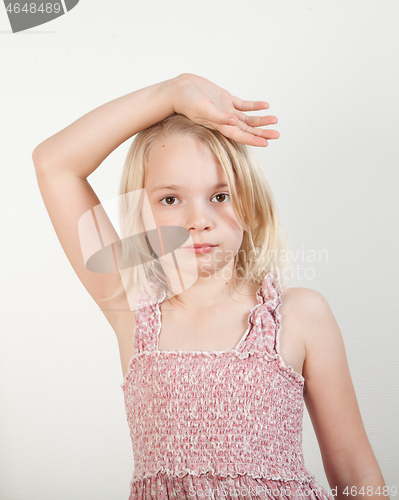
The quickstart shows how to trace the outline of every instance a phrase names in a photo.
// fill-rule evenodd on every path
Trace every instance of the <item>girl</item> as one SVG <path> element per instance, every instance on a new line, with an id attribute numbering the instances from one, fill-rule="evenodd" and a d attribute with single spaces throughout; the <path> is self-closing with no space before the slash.
<path id="1" fill-rule="evenodd" d="M 131 93 L 97 108 L 40 144 L 32 153 L 39 187 L 57 235 L 73 268 L 110 323 L 117 336 L 124 379 L 122 385 L 135 460 L 130 499 L 201 498 L 312 499 L 331 500 L 332 496 L 323 489 L 305 466 L 302 453 L 302 419 L 305 400 L 318 440 L 326 474 L 333 493 L 339 498 L 361 495 L 362 487 L 369 497 L 387 496 L 384 480 L 365 432 L 348 367 L 342 336 L 328 303 L 322 295 L 310 289 L 287 287 L 286 241 L 266 178 L 246 145 L 263 147 L 280 136 L 276 131 L 259 128 L 277 123 L 275 116 L 246 116 L 245 111 L 268 109 L 267 102 L 243 101 L 202 77 L 186 74 Z M 114 149 L 137 133 L 126 158 L 121 185 L 121 237 L 115 232 L 87 178 Z M 91 271 L 87 265 L 90 246 L 99 250 Z M 101 247 L 94 242 L 86 243 L 92 222 Z M 114 273 L 103 263 L 111 256 L 118 267 Z"/>

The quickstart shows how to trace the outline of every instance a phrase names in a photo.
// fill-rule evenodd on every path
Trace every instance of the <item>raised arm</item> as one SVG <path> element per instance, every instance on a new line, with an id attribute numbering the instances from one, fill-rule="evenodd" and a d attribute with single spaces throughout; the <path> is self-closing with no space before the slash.
<path id="1" fill-rule="evenodd" d="M 86 269 L 79 240 L 78 222 L 82 215 L 101 203 L 86 178 L 96 170 L 106 157 L 121 144 L 135 134 L 174 113 L 172 102 L 173 88 L 179 78 L 159 83 L 139 90 L 109 102 L 86 114 L 36 147 L 32 155 L 39 188 L 52 223 L 64 251 L 79 279 L 100 308 L 116 332 L 122 317 L 131 316 L 122 313 L 131 312 L 125 293 L 109 301 L 102 300 L 112 295 L 121 283 L 120 273 L 95 273 Z M 119 239 L 110 221 L 104 228 L 113 242 Z"/>
<path id="2" fill-rule="evenodd" d="M 247 117 L 243 111 L 266 109 L 269 105 L 264 102 L 242 101 L 204 78 L 189 74 L 182 74 L 177 77 L 133 92 L 109 102 L 91 111 L 37 146 L 32 155 L 41 194 L 59 240 L 73 268 L 86 289 L 102 310 L 114 329 L 122 311 L 130 312 L 126 296 L 121 296 L 111 302 L 101 300 L 111 295 L 120 283 L 120 276 L 117 272 L 104 274 L 91 272 L 85 268 L 79 241 L 78 222 L 81 216 L 101 202 L 87 180 L 112 151 L 132 136 L 176 112 L 184 114 L 194 121 L 218 130 L 237 141 L 260 146 L 267 145 L 267 138 L 277 138 L 279 132 L 257 128 L 278 121 L 275 117 Z M 106 232 L 116 241 L 118 237 L 110 221 Z M 234 125 L 227 125 L 232 117 Z"/>
<path id="3" fill-rule="evenodd" d="M 162 120 L 175 112 L 183 114 L 197 123 L 219 130 L 225 135 L 237 141 L 255 146 L 267 146 L 267 139 L 275 139 L 279 137 L 279 133 L 273 130 L 265 130 L 257 127 L 278 123 L 275 116 L 247 116 L 243 111 L 255 111 L 269 108 L 268 102 L 262 101 L 244 101 L 202 77 L 191 74 L 182 74 L 175 78 L 138 90 L 109 102 L 84 115 L 70 125 L 37 146 L 33 152 L 33 160 L 37 170 L 49 169 L 53 172 L 65 170 L 85 179 L 103 162 L 105 158 L 121 144 L 137 133 Z"/>
<path id="4" fill-rule="evenodd" d="M 172 98 L 173 87 L 179 78 L 159 83 L 133 92 L 106 103 L 86 114 L 59 132 L 47 139 L 36 147 L 32 156 L 37 172 L 55 173 L 66 172 L 72 175 L 85 179 L 96 170 L 106 157 L 125 141 L 140 131 L 160 121 L 174 113 Z"/>

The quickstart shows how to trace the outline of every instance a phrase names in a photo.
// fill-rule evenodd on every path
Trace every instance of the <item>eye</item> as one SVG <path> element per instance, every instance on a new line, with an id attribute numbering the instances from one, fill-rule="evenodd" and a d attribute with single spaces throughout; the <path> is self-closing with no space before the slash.
<path id="1" fill-rule="evenodd" d="M 169 196 L 162 198 L 160 201 L 162 204 L 172 206 L 175 204 L 173 203 L 162 203 L 164 199 L 165 200 L 177 199 L 177 198 L 172 196 Z"/>
<path id="2" fill-rule="evenodd" d="M 226 197 L 226 196 L 230 198 L 230 195 L 227 193 L 220 193 L 216 195 L 215 195 L 212 199 L 216 197 Z M 221 201 L 224 202 L 225 202 L 225 198 Z"/>

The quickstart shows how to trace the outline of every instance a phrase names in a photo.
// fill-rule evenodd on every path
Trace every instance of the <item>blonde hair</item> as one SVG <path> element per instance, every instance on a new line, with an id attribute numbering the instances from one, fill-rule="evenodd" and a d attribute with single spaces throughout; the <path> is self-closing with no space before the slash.
<path id="1" fill-rule="evenodd" d="M 121 245 L 122 262 L 131 263 L 120 268 L 126 269 L 132 282 L 139 285 L 146 295 L 152 297 L 164 291 L 169 295 L 171 291 L 165 274 L 148 240 L 140 217 L 143 199 L 149 152 L 153 144 L 172 135 L 193 137 L 208 147 L 225 172 L 234 211 L 244 231 L 241 247 L 234 258 L 234 273 L 233 285 L 240 294 L 235 285 L 235 274 L 241 279 L 261 285 L 266 274 L 275 270 L 277 277 L 277 286 L 281 292 L 288 286 L 287 270 L 292 277 L 290 253 L 286 234 L 278 215 L 271 189 L 263 171 L 249 147 L 226 137 L 220 132 L 193 122 L 183 115 L 175 113 L 162 121 L 138 133 L 131 144 L 124 164 L 119 193 L 121 197 L 119 212 L 121 223 L 121 240 L 131 235 L 140 235 L 131 241 Z M 110 300 L 123 292 L 125 287 L 121 284 L 113 295 L 105 300 Z M 128 193 L 136 192 L 141 189 L 141 196 L 129 197 Z M 133 261 L 136 265 L 131 267 Z"/>

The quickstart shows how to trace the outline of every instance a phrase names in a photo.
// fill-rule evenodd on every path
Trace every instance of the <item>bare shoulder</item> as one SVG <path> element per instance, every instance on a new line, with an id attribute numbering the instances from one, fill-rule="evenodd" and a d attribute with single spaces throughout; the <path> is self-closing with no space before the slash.
<path id="1" fill-rule="evenodd" d="M 283 302 L 288 302 L 291 304 L 291 308 L 297 306 L 298 311 L 304 307 L 309 309 L 313 309 L 319 307 L 323 307 L 322 304 L 327 301 L 322 294 L 315 290 L 309 288 L 297 287 L 288 288 L 283 292 L 281 297 Z"/>
<path id="2" fill-rule="evenodd" d="M 321 293 L 309 288 L 295 287 L 288 288 L 282 293 L 281 298 L 282 302 L 279 311 L 286 325 L 295 325 L 295 330 L 300 333 L 305 343 L 309 340 L 309 335 L 314 329 L 315 324 L 328 318 L 331 310 L 327 301 Z"/>
<path id="3" fill-rule="evenodd" d="M 325 371 L 328 367 L 333 370 L 337 367 L 329 363 L 335 356 L 335 362 L 344 365 L 346 364 L 344 342 L 339 326 L 331 308 L 327 300 L 321 293 L 309 288 L 298 288 L 287 288 L 282 295 L 282 303 L 280 309 L 285 307 L 284 312 L 287 318 L 286 322 L 297 325 L 304 343 L 306 354 L 303 370 L 305 378 L 309 385 L 315 379 L 319 379 L 319 370 Z M 327 359 L 330 361 L 326 364 Z"/>

